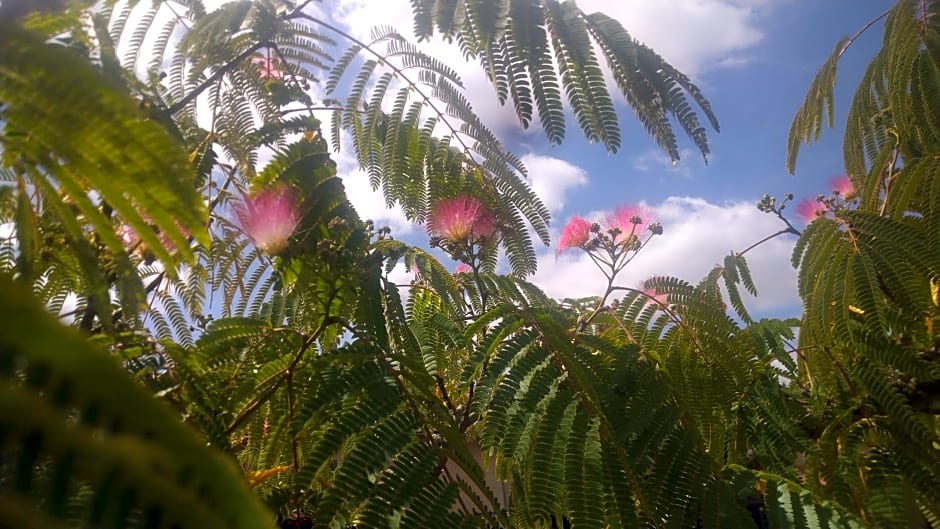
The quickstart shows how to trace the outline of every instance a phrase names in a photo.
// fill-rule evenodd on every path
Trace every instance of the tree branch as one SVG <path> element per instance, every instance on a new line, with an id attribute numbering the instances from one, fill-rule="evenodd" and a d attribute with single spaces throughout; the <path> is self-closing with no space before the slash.
<path id="1" fill-rule="evenodd" d="M 257 43 L 243 51 L 229 62 L 223 65 L 201 84 L 193 90 L 187 94 L 179 101 L 170 106 L 167 112 L 171 115 L 175 114 L 190 104 L 203 92 L 210 86 L 232 70 L 236 66 L 258 50 L 270 44 L 266 41 Z"/>

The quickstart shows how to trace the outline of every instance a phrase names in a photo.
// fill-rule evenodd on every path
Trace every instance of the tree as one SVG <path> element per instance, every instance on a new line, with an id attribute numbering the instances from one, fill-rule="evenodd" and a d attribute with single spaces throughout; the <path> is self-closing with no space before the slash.
<path id="1" fill-rule="evenodd" d="M 895 527 L 938 522 L 937 414 L 924 398 L 939 381 L 934 329 L 936 258 L 930 116 L 899 105 L 930 104 L 934 5 L 902 1 L 889 13 L 885 43 L 860 93 L 885 95 L 853 109 L 850 119 L 876 128 L 847 143 L 887 149 L 864 160 L 878 177 L 848 170 L 854 188 L 829 197 L 796 246 L 805 308 L 798 347 L 789 346 L 796 321 L 753 320 L 738 290 L 757 291 L 742 251 L 734 253 L 699 284 L 653 277 L 643 291 L 617 286 L 617 272 L 665 230 L 640 209 L 618 209 L 599 226 L 580 219 L 566 227 L 558 250 L 589 253 L 610 281 L 602 296 L 555 302 L 523 278 L 535 267 L 528 226 L 542 238 L 548 215 L 520 178 L 524 170 L 472 113 L 452 71 L 385 28 L 331 60 L 327 33 L 349 38 L 299 4 L 243 0 L 206 14 L 198 2 L 129 4 L 33 14 L 0 27 L 0 111 L 4 177 L 0 218 L 14 222 L 15 234 L 0 251 L 0 518 L 27 525 L 256 527 L 276 518 L 281 527 L 561 527 Z M 616 124 L 591 46 L 593 37 L 638 117 L 669 153 L 676 143 L 666 114 L 672 114 L 705 155 L 708 149 L 687 96 L 714 122 L 707 103 L 686 79 L 603 15 L 584 15 L 570 2 L 414 2 L 417 35 L 438 31 L 481 60 L 502 100 L 511 101 L 524 124 L 537 114 L 550 139 L 557 142 L 562 88 L 585 135 L 616 149 Z M 347 130 L 360 162 L 387 197 L 428 228 L 432 243 L 466 265 L 454 275 L 422 248 L 409 247 L 359 217 L 346 200 L 313 108 L 333 108 L 332 138 Z M 57 314 L 69 293 L 79 294 L 73 321 L 85 339 L 42 315 L 42 304 Z M 812 96 L 793 127 L 799 139 L 824 107 Z M 759 206 L 787 223 L 774 237 L 797 232 L 784 217 L 787 204 L 768 197 Z M 394 285 L 387 274 L 400 261 L 416 273 L 412 285 Z M 306 86 L 327 71 L 323 101 L 311 98 Z M 509 256 L 511 275 L 494 273 L 499 249 Z M 274 157 L 258 171 L 258 153 L 266 148 Z M 509 489 L 507 505 L 493 485 Z"/>

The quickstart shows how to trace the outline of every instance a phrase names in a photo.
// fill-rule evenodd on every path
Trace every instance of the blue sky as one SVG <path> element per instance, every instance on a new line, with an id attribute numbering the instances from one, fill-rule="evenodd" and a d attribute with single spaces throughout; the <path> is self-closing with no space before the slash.
<path id="1" fill-rule="evenodd" d="M 673 168 L 621 103 L 623 147 L 616 155 L 608 155 L 601 146 L 586 143 L 571 122 L 564 145 L 551 147 L 539 129 L 524 131 L 515 122 L 511 110 L 499 107 L 492 90 L 475 64 L 465 64 L 455 47 L 433 41 L 422 48 L 454 66 L 462 76 L 475 110 L 512 151 L 524 157 L 535 189 L 552 211 L 554 237 L 572 215 L 594 216 L 625 203 L 643 203 L 652 208 L 666 229 L 620 277 L 622 285 L 635 286 L 650 275 L 673 275 L 696 283 L 730 251 L 742 249 L 782 227 L 778 220 L 757 211 L 755 205 L 764 192 L 782 197 L 788 190 L 800 198 L 826 191 L 829 180 L 841 174 L 841 124 L 862 71 L 881 42 L 881 25 L 875 26 L 854 44 L 841 63 L 837 88 L 837 129 L 826 133 L 822 141 L 802 150 L 795 177 L 785 171 L 786 140 L 790 122 L 816 72 L 841 35 L 850 35 L 894 3 L 887 0 L 594 0 L 580 0 L 579 5 L 586 11 L 600 10 L 619 19 L 631 33 L 695 79 L 710 100 L 721 124 L 721 133 L 710 133 L 712 156 L 707 167 L 691 144 L 686 143 L 682 162 Z M 770 316 L 799 316 L 800 305 L 795 286 L 796 273 L 788 263 L 795 238 L 786 235 L 747 254 L 761 294 L 748 305 L 758 314 Z M 539 249 L 540 270 L 532 280 L 556 297 L 599 295 L 604 280 L 587 259 L 576 256 L 556 258 L 551 248 Z M 365 37 L 374 24 L 390 24 L 410 36 L 411 16 L 407 0 L 346 0 L 321 7 L 356 35 Z M 398 210 L 385 208 L 379 195 L 373 193 L 347 153 L 337 157 L 350 196 L 362 216 L 391 225 L 398 237 L 418 245 L 427 241 L 422 228 L 406 222 Z"/>
<path id="2" fill-rule="evenodd" d="M 585 12 L 602 11 L 618 19 L 633 36 L 657 50 L 665 59 L 692 77 L 712 104 L 721 125 L 721 133 L 710 132 L 711 158 L 707 167 L 690 142 L 683 142 L 683 160 L 674 168 L 632 116 L 631 110 L 619 102 L 624 146 L 615 156 L 584 140 L 572 119 L 564 145 L 551 147 L 537 125 L 524 132 L 511 109 L 501 107 L 478 65 L 464 61 L 457 47 L 434 39 L 421 47 L 459 71 L 475 111 L 513 153 L 519 154 L 529 169 L 530 182 L 552 213 L 552 235 L 555 240 L 564 224 L 575 214 L 598 220 L 618 205 L 641 203 L 652 210 L 665 229 L 618 278 L 619 285 L 635 287 L 652 275 L 671 275 L 696 283 L 731 251 L 739 251 L 783 227 L 778 219 L 759 212 L 755 205 L 765 192 L 780 197 L 792 191 L 798 199 L 826 192 L 828 181 L 842 173 L 841 139 L 846 110 L 865 66 L 881 44 L 882 25 L 875 25 L 855 43 L 841 61 L 836 92 L 836 130 L 826 131 L 821 141 L 802 149 L 795 177 L 785 171 L 785 150 L 789 125 L 813 77 L 841 35 L 850 35 L 894 4 L 893 0 L 578 0 Z M 800 303 L 790 259 L 795 237 L 786 235 L 763 245 L 747 255 L 760 295 L 746 302 L 754 315 L 776 317 L 800 316 Z M 411 37 L 412 18 L 408 0 L 327 0 L 312 5 L 322 16 L 367 41 L 373 25 L 392 25 Z M 361 216 L 391 227 L 395 237 L 417 245 L 427 245 L 425 228 L 408 222 L 398 208 L 387 208 L 380 193 L 371 189 L 353 154 L 344 150 L 334 156 L 349 196 Z M 601 294 L 606 281 L 585 255 L 555 257 L 554 248 L 539 247 L 539 271 L 530 279 L 555 298 L 588 296 Z M 407 284 L 411 276 L 403 267 L 392 273 L 396 282 Z M 204 0 L 209 10 L 229 0 Z"/>
<path id="3" fill-rule="evenodd" d="M 528 168 L 532 186 L 553 213 L 553 239 L 574 214 L 596 219 L 620 204 L 641 203 L 653 210 L 665 229 L 619 277 L 619 285 L 635 287 L 652 275 L 671 275 L 696 283 L 731 251 L 740 250 L 783 227 L 778 220 L 757 210 L 755 204 L 765 192 L 781 197 L 791 191 L 798 199 L 826 192 L 830 179 L 842 174 L 841 125 L 860 76 L 881 41 L 880 23 L 860 38 L 842 60 L 836 89 L 837 128 L 824 134 L 822 141 L 802 150 L 795 177 L 785 171 L 786 140 L 791 119 L 804 98 L 813 77 L 841 35 L 850 35 L 894 4 L 892 0 L 578 0 L 585 12 L 602 11 L 616 18 L 636 37 L 694 79 L 714 106 L 722 131 L 710 134 L 712 155 L 707 166 L 690 143 L 685 142 L 681 164 L 673 168 L 621 101 L 623 148 L 611 156 L 600 146 L 586 143 L 572 120 L 563 146 L 550 146 L 538 126 L 524 132 L 510 109 L 499 107 L 493 91 L 477 64 L 464 61 L 457 47 L 434 39 L 420 47 L 459 71 L 475 111 L 511 151 L 521 156 Z M 747 255 L 761 295 L 746 302 L 755 315 L 780 317 L 800 315 L 800 302 L 790 258 L 795 236 L 776 238 Z M 320 15 L 366 41 L 374 25 L 391 25 L 410 38 L 412 21 L 408 0 L 329 0 L 312 5 Z M 408 222 L 398 208 L 386 208 L 381 194 L 370 189 L 351 152 L 342 151 L 335 156 L 350 198 L 362 217 L 391 227 L 396 237 L 418 246 L 428 243 L 424 228 Z M 539 248 L 539 272 L 530 279 L 555 298 L 600 295 L 606 282 L 585 255 L 556 258 L 552 248 Z M 394 273 L 396 281 L 407 284 L 410 274 L 402 268 Z M 206 0 L 209 8 L 228 0 Z"/>

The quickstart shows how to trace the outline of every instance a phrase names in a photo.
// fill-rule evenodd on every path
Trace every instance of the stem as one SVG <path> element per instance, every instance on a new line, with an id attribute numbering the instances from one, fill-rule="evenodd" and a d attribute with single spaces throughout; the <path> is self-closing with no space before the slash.
<path id="1" fill-rule="evenodd" d="M 637 256 L 642 249 L 651 241 L 654 234 L 651 233 L 643 243 L 637 248 L 628 250 L 625 246 L 621 248 L 615 238 L 610 240 L 608 245 L 604 245 L 610 255 L 610 260 L 605 260 L 601 255 L 596 255 L 592 252 L 588 252 L 589 257 L 593 260 L 604 275 L 608 282 L 604 295 L 600 298 L 594 309 L 586 319 L 577 326 L 579 332 L 588 326 L 604 307 L 608 298 L 619 287 L 614 287 L 614 281 L 618 273 Z M 625 241 L 632 241 L 635 235 L 636 225 L 634 225 Z M 609 268 L 609 272 L 604 267 Z"/>
<path id="2" fill-rule="evenodd" d="M 435 375 L 437 386 L 439 390 L 446 405 L 452 414 L 457 415 L 457 411 L 455 406 L 450 398 L 443 379 L 440 375 Z"/>
<path id="3" fill-rule="evenodd" d="M 485 286 L 481 283 L 479 275 L 479 268 L 480 264 L 475 257 L 476 256 L 471 255 L 471 266 L 473 273 L 475 282 L 479 291 L 481 303 L 480 313 L 481 315 L 486 313 L 487 293 Z"/>
<path id="4" fill-rule="evenodd" d="M 791 226 L 790 227 L 788 222 L 788 227 L 765 237 L 754 243 L 749 246 L 740 252 L 736 253 L 736 257 L 740 257 L 752 250 L 758 246 L 771 240 L 772 239 L 784 234 L 791 233 L 798 235 L 801 234 Z"/>
<path id="5" fill-rule="evenodd" d="M 790 221 L 783 215 L 782 211 L 783 205 L 778 209 L 771 209 L 776 215 L 788 228 L 790 232 L 798 236 L 801 236 L 802 232 L 794 227 Z"/>
<path id="6" fill-rule="evenodd" d="M 882 13 L 868 22 L 849 38 L 843 46 L 838 55 L 841 59 L 842 56 L 853 43 L 866 31 L 879 21 L 889 15 L 894 8 L 891 8 Z"/>
<path id="7" fill-rule="evenodd" d="M 471 405 L 472 405 L 475 393 L 476 380 L 472 380 L 469 385 L 467 398 L 463 414 L 460 422 L 458 426 L 461 432 L 465 433 L 467 429 L 473 423 L 470 421 Z M 488 363 L 488 358 L 483 368 L 484 372 Z"/>
<path id="8" fill-rule="evenodd" d="M 291 18 L 295 16 L 314 1 L 315 0 L 306 0 L 293 9 L 287 16 L 287 18 Z"/>
<path id="9" fill-rule="evenodd" d="M 295 473 L 299 470 L 299 454 L 297 438 L 293 429 L 295 406 L 295 400 L 293 390 L 293 383 L 292 379 L 293 375 L 293 371 L 288 371 L 286 379 L 286 384 L 288 403 L 288 427 L 291 433 L 292 467 Z"/>
<path id="10" fill-rule="evenodd" d="M 239 54 L 229 62 L 223 65 L 201 84 L 183 97 L 181 100 L 169 107 L 167 112 L 171 115 L 175 114 L 190 104 L 204 91 L 215 82 L 219 80 L 236 66 L 254 53 L 259 49 L 268 45 L 268 42 L 259 42 L 248 48 Z"/>
<path id="11" fill-rule="evenodd" d="M 778 216 L 787 224 L 787 228 L 786 228 L 767 236 L 752 244 L 743 250 L 735 254 L 735 256 L 740 257 L 757 247 L 781 235 L 787 234 L 789 233 L 799 235 L 802 233 L 797 230 L 777 211 Z M 721 266 L 721 270 L 715 278 L 716 282 L 725 273 L 725 268 Z"/>
<path id="12" fill-rule="evenodd" d="M 291 376 L 291 374 L 305 354 L 313 344 L 325 330 L 330 322 L 328 316 L 324 318 L 317 330 L 303 342 L 299 350 L 288 367 L 266 380 L 278 377 L 282 377 L 270 387 L 270 388 L 254 398 L 229 424 L 226 428 L 226 434 L 230 434 L 237 428 L 280 387 L 281 383 L 287 381 Z"/>
<path id="13" fill-rule="evenodd" d="M 892 136 L 894 136 L 896 145 L 893 151 L 892 159 L 890 163 L 887 167 L 887 176 L 883 179 L 884 193 L 884 198 L 880 210 L 880 215 L 884 216 L 887 207 L 889 191 L 898 173 L 894 173 L 900 153 L 900 139 L 896 132 L 891 132 Z"/>
<path id="14" fill-rule="evenodd" d="M 608 284 L 603 295 L 596 305 L 594 309 L 587 318 L 578 325 L 578 332 L 579 332 L 586 328 L 601 311 L 604 308 L 607 298 L 614 292 L 615 288 L 613 284 L 614 276 L 608 276 Z"/>

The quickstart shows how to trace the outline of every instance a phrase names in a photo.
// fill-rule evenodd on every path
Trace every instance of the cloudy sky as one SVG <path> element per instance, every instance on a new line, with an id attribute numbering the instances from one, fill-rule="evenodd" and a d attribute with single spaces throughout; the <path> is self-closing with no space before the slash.
<path id="1" fill-rule="evenodd" d="M 822 141 L 802 151 L 796 176 L 787 175 L 784 163 L 788 126 L 814 75 L 841 35 L 849 35 L 893 4 L 892 0 L 579 0 L 584 11 L 602 11 L 620 20 L 629 32 L 693 78 L 709 98 L 721 124 L 721 134 L 710 132 L 712 155 L 707 166 L 689 142 L 684 143 L 682 162 L 674 168 L 633 119 L 631 111 L 620 101 L 624 148 L 614 156 L 583 140 L 571 121 L 564 145 L 551 147 L 539 129 L 523 131 L 511 110 L 498 106 L 493 90 L 476 64 L 465 63 L 456 47 L 437 41 L 422 44 L 424 50 L 446 61 L 460 73 L 474 108 L 483 120 L 528 167 L 532 186 L 553 213 L 553 238 L 573 215 L 595 217 L 622 204 L 641 203 L 653 209 L 665 230 L 621 276 L 621 284 L 634 287 L 651 275 L 674 275 L 695 283 L 732 250 L 740 250 L 783 227 L 780 221 L 758 211 L 755 205 L 765 192 L 780 197 L 791 191 L 799 198 L 827 191 L 828 181 L 842 173 L 841 128 L 825 134 Z M 795 317 L 800 311 L 790 259 L 794 236 L 778 238 L 747 255 L 761 295 L 748 304 L 758 315 Z M 408 0 L 327 0 L 316 9 L 355 36 L 367 39 L 373 25 L 391 25 L 411 37 L 412 18 Z M 540 248 L 539 270 L 533 280 L 554 297 L 575 297 L 600 293 L 604 279 L 583 254 L 556 258 L 552 248 Z M 339 153 L 338 162 L 349 193 L 361 216 L 392 227 L 396 237 L 414 244 L 426 244 L 424 228 L 408 223 L 401 211 L 386 208 L 380 194 L 374 193 L 348 153 Z M 857 41 L 842 61 L 837 89 L 837 119 L 841 122 L 863 68 L 880 42 L 880 24 Z"/>

